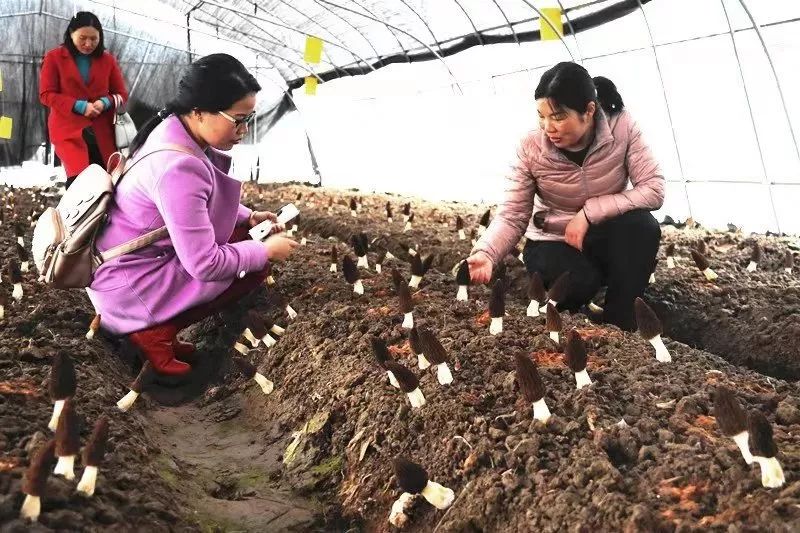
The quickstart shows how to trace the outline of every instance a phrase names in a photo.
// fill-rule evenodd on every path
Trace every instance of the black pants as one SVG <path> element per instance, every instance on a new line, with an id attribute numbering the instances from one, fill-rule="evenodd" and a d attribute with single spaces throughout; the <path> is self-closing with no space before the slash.
<path id="1" fill-rule="evenodd" d="M 103 157 L 99 149 L 94 131 L 91 127 L 88 127 L 83 130 L 82 136 L 87 146 L 89 160 L 89 164 L 97 164 L 103 168 L 106 169 L 106 164 L 103 160 Z M 67 177 L 65 188 L 68 189 L 78 175 Z"/>
<path id="2" fill-rule="evenodd" d="M 636 328 L 633 305 L 635 298 L 642 295 L 654 270 L 661 234 L 659 224 L 649 211 L 635 210 L 590 227 L 585 237 L 582 252 L 563 242 L 537 241 L 527 241 L 524 250 L 524 261 L 528 272 L 539 272 L 546 287 L 550 286 L 559 275 L 566 271 L 570 271 L 570 286 L 566 300 L 560 303 L 559 308 L 576 311 L 591 300 L 602 286 L 607 286 L 603 320 L 628 331 Z"/>

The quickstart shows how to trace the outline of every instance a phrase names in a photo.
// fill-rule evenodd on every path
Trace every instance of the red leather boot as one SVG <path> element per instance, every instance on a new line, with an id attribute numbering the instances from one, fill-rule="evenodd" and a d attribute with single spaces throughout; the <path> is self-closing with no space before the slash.
<path id="1" fill-rule="evenodd" d="M 173 341 L 173 347 L 176 357 L 180 359 L 184 357 L 189 357 L 193 355 L 196 350 L 195 346 L 191 343 L 183 342 L 177 339 L 177 336 Z"/>
<path id="2" fill-rule="evenodd" d="M 191 369 L 190 365 L 175 358 L 176 354 L 173 344 L 177 330 L 175 326 L 168 323 L 136 332 L 128 335 L 128 339 L 141 350 L 143 354 L 150 362 L 156 372 L 167 375 L 178 376 L 187 374 Z"/>

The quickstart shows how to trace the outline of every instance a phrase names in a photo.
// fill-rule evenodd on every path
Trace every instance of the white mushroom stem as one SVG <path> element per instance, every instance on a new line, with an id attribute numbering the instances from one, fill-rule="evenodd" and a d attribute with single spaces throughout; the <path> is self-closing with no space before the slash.
<path id="1" fill-rule="evenodd" d="M 793 269 L 791 268 L 793 267 L 787 267 L 786 266 L 785 271 L 788 274 L 792 274 Z"/>
<path id="2" fill-rule="evenodd" d="M 362 281 L 359 278 L 353 285 L 353 292 L 357 294 L 362 295 L 364 294 L 364 289 Z"/>
<path id="3" fill-rule="evenodd" d="M 412 223 L 410 222 L 406 222 L 404 227 L 403 232 L 406 232 L 411 230 L 412 228 Z"/>
<path id="4" fill-rule="evenodd" d="M 732 438 L 737 445 L 747 465 L 753 464 L 754 459 L 749 449 L 749 432 L 745 430 L 733 436 Z"/>
<path id="5" fill-rule="evenodd" d="M 660 335 L 656 335 L 656 336 L 648 340 L 655 349 L 656 359 L 660 362 L 671 362 L 672 360 L 671 356 L 669 352 L 663 342 Z"/>
<path id="6" fill-rule="evenodd" d="M 410 256 L 415 256 L 417 255 L 417 251 L 414 249 L 409 247 L 408 252 Z"/>
<path id="7" fill-rule="evenodd" d="M 277 334 L 275 335 L 280 336 L 285 333 L 285 329 L 277 325 L 273 325 L 270 329 L 271 332 Z"/>
<path id="8" fill-rule="evenodd" d="M 302 237 L 300 243 L 300 245 L 304 245 L 303 246 L 307 245 L 307 239 L 306 237 Z"/>
<path id="9" fill-rule="evenodd" d="M 486 227 L 482 225 L 480 225 L 479 224 L 477 233 L 480 237 L 486 231 Z"/>
<path id="10" fill-rule="evenodd" d="M 290 229 L 286 230 L 286 236 L 291 238 L 293 235 L 293 229 Z"/>
<path id="11" fill-rule="evenodd" d="M 27 519 L 33 521 L 37 521 L 41 511 L 41 500 L 39 496 L 26 495 L 20 511 L 20 517 L 23 519 Z"/>
<path id="12" fill-rule="evenodd" d="M 402 327 L 408 329 L 412 329 L 414 326 L 413 312 L 409 312 L 404 314 L 404 319 L 402 323 Z"/>
<path id="13" fill-rule="evenodd" d="M 53 412 L 50 420 L 48 424 L 48 428 L 52 431 L 56 431 L 57 424 L 65 402 L 65 400 L 55 400 L 54 405 Z"/>
<path id="14" fill-rule="evenodd" d="M 297 224 L 293 224 L 291 228 L 291 231 L 294 232 L 298 231 L 298 226 Z"/>
<path id="15" fill-rule="evenodd" d="M 404 492 L 392 505 L 389 517 L 389 523 L 397 528 L 403 528 L 407 523 L 409 519 L 405 512 L 411 505 L 415 496 L 414 494 Z"/>
<path id="16" fill-rule="evenodd" d="M 412 275 L 411 279 L 409 283 L 409 287 L 414 288 L 418 288 L 419 284 L 422 280 L 422 276 Z"/>
<path id="17" fill-rule="evenodd" d="M 599 306 L 593 302 L 589 302 L 588 307 L 589 310 L 595 313 L 601 313 L 605 310 L 600 306 Z"/>
<path id="18" fill-rule="evenodd" d="M 549 337 L 555 342 L 558 344 L 560 342 L 559 333 L 558 331 L 550 331 L 549 333 Z"/>
<path id="19" fill-rule="evenodd" d="M 558 302 L 555 301 L 551 299 L 546 300 L 544 303 L 540 308 L 540 313 L 545 313 L 547 308 L 548 303 L 554 305 L 552 306 L 557 308 Z"/>
<path id="20" fill-rule="evenodd" d="M 265 377 L 265 376 L 258 372 L 256 372 L 253 379 L 258 383 L 265 395 L 269 395 L 274 389 L 274 383 Z"/>
<path id="21" fill-rule="evenodd" d="M 21 265 L 20 269 L 22 273 L 27 273 L 29 270 L 29 263 L 28 261 L 24 261 L 20 263 L 22 264 Z"/>
<path id="22" fill-rule="evenodd" d="M 471 242 L 471 246 L 473 246 L 473 247 L 477 244 L 477 240 L 476 239 L 472 239 Z"/>
<path id="23" fill-rule="evenodd" d="M 357 267 L 362 267 L 368 269 L 369 269 L 368 258 L 365 254 L 364 256 L 359 256 L 358 259 L 357 263 Z"/>
<path id="24" fill-rule="evenodd" d="M 655 273 L 651 273 L 649 278 L 648 281 L 649 284 L 652 284 L 656 282 Z"/>
<path id="25" fill-rule="evenodd" d="M 72 480 L 75 478 L 74 469 L 74 465 L 75 455 L 65 456 L 59 457 L 55 468 L 53 473 L 57 475 L 62 475 L 68 480 Z"/>
<path id="26" fill-rule="evenodd" d="M 98 472 L 98 467 L 94 466 L 86 466 L 84 470 L 80 481 L 77 486 L 77 491 L 82 493 L 87 496 L 91 496 L 94 494 Z"/>
<path id="27" fill-rule="evenodd" d="M 458 288 L 456 299 L 458 301 L 468 301 L 468 286 L 464 285 L 459 285 Z"/>
<path id="28" fill-rule="evenodd" d="M 703 273 L 707 279 L 709 281 L 713 281 L 717 279 L 718 275 L 709 267 L 704 270 Z"/>
<path id="29" fill-rule="evenodd" d="M 576 388 L 579 390 L 585 386 L 589 386 L 593 384 L 590 378 L 586 369 L 574 373 L 576 381 Z"/>
<path id="30" fill-rule="evenodd" d="M 289 305 L 286 306 L 286 311 L 290 320 L 294 320 L 297 316 L 297 312 Z"/>
<path id="31" fill-rule="evenodd" d="M 117 402 L 117 406 L 119 410 L 123 412 L 127 412 L 132 406 L 136 400 L 140 395 L 136 391 L 130 390 L 124 397 Z"/>
<path id="32" fill-rule="evenodd" d="M 458 236 L 459 240 L 465 240 L 466 238 L 465 232 L 463 229 L 459 229 L 458 232 Z"/>
<path id="33" fill-rule="evenodd" d="M 275 280 L 273 276 L 272 275 L 268 275 L 270 276 L 267 276 L 266 281 L 267 285 L 271 285 L 270 286 L 275 284 Z"/>
<path id="34" fill-rule="evenodd" d="M 420 370 L 425 370 L 431 366 L 431 364 L 428 360 L 424 355 L 424 354 L 421 353 L 417 355 L 418 361 L 418 366 Z"/>
<path id="35" fill-rule="evenodd" d="M 4 319 L 5 313 L 4 306 L 2 305 L 0 305 L 0 320 Z"/>
<path id="36" fill-rule="evenodd" d="M 392 253 L 387 251 L 385 259 L 388 261 L 388 260 L 392 260 L 396 258 Z"/>
<path id="37" fill-rule="evenodd" d="M 91 340 L 93 339 L 95 335 L 95 332 L 92 328 L 88 329 L 86 335 L 85 333 L 85 337 L 87 340 Z"/>
<path id="38" fill-rule="evenodd" d="M 451 372 L 447 363 L 442 363 L 437 365 L 437 379 L 441 385 L 447 385 L 453 383 L 453 377 Z"/>
<path id="39" fill-rule="evenodd" d="M 489 326 L 489 331 L 491 335 L 497 335 L 503 331 L 503 317 L 491 317 L 490 328 Z"/>
<path id="40" fill-rule="evenodd" d="M 418 387 L 411 392 L 406 394 L 413 408 L 419 408 L 425 405 L 426 401 L 424 396 L 422 392 Z"/>
<path id="41" fill-rule="evenodd" d="M 249 351 L 249 348 L 245 345 L 241 343 L 237 342 L 236 341 L 233 348 L 241 354 L 246 356 Z"/>
<path id="42" fill-rule="evenodd" d="M 758 266 L 756 262 L 754 261 L 750 261 L 746 269 L 746 270 L 750 272 L 754 272 L 756 271 Z"/>
<path id="43" fill-rule="evenodd" d="M 357 218 L 357 211 L 355 210 L 351 210 L 350 213 L 352 218 Z"/>
<path id="44" fill-rule="evenodd" d="M 273 346 L 277 343 L 277 340 L 267 333 L 261 340 L 262 340 L 267 348 L 271 348 Z"/>
<path id="45" fill-rule="evenodd" d="M 19 300 L 21 299 L 23 295 L 23 291 L 22 284 L 20 283 L 14 283 L 13 287 L 12 296 L 14 299 Z"/>
<path id="46" fill-rule="evenodd" d="M 524 263 L 524 257 L 522 252 L 520 252 L 517 257 L 518 260 L 522 263 Z"/>
<path id="47" fill-rule="evenodd" d="M 330 266 L 329 271 L 332 273 L 336 273 L 338 269 L 336 263 L 331 263 Z"/>
<path id="48" fill-rule="evenodd" d="M 382 265 L 376 262 L 375 267 L 376 272 L 380 274 L 382 271 Z"/>
<path id="49" fill-rule="evenodd" d="M 17 237 L 17 241 L 19 244 L 19 245 L 24 247 L 25 246 L 24 242 L 24 238 L 21 236 L 19 237 Z"/>
<path id="50" fill-rule="evenodd" d="M 409 215 L 403 214 L 403 219 L 404 223 L 408 222 L 409 218 Z"/>
<path id="51" fill-rule="evenodd" d="M 244 330 L 243 335 L 250 343 L 251 344 L 253 348 L 255 348 L 259 345 L 260 341 L 260 340 L 255 337 L 249 327 Z"/>
<path id="52" fill-rule="evenodd" d="M 550 419 L 551 413 L 547 405 L 546 405 L 544 397 L 539 400 L 533 403 L 533 418 L 540 421 L 545 423 Z"/>
<path id="53" fill-rule="evenodd" d="M 673 256 L 669 256 L 666 258 L 667 266 L 669 269 L 675 268 L 675 261 Z"/>
<path id="54" fill-rule="evenodd" d="M 429 481 L 424 489 L 422 490 L 421 495 L 432 505 L 441 510 L 447 509 L 453 502 L 455 498 L 454 491 L 435 482 Z"/>
<path id="55" fill-rule="evenodd" d="M 529 317 L 536 317 L 540 316 L 539 306 L 539 302 L 535 300 L 531 300 L 527 308 L 526 315 Z"/>
<path id="56" fill-rule="evenodd" d="M 394 375 L 392 371 L 387 371 L 387 373 L 390 385 L 394 387 L 399 389 L 400 387 L 399 383 Z"/>
<path id="57" fill-rule="evenodd" d="M 752 459 L 760 465 L 762 478 L 762 486 L 769 488 L 780 488 L 785 482 L 785 477 L 781 465 L 775 457 L 767 458 L 766 457 L 754 456 Z"/>
<path id="58" fill-rule="evenodd" d="M 393 218 L 391 217 L 387 217 L 387 221 L 389 224 L 393 223 Z"/>

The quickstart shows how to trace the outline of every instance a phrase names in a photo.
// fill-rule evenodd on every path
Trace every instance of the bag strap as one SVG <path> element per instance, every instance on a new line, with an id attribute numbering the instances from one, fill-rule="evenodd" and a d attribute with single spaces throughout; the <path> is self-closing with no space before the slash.
<path id="1" fill-rule="evenodd" d="M 166 225 L 131 240 L 111 248 L 99 254 L 101 264 L 120 256 L 140 249 L 150 245 L 168 236 Z M 140 161 L 145 158 L 155 153 L 167 151 L 176 151 L 196 156 L 195 152 L 184 146 L 176 144 L 165 144 L 157 146 L 153 149 L 146 152 L 128 166 L 128 161 L 120 153 L 120 160 L 112 173 L 112 182 L 115 190 L 120 179 Z M 125 169 L 118 172 L 116 172 L 121 166 Z"/>

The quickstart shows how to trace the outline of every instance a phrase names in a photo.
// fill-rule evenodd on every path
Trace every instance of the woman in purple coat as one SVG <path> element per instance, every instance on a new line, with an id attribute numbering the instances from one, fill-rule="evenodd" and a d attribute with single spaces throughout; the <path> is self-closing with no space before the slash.
<path id="1" fill-rule="evenodd" d="M 166 225 L 169 236 L 149 246 L 107 262 L 98 269 L 87 292 L 106 329 L 115 335 L 127 335 L 132 344 L 139 348 L 157 372 L 170 375 L 185 375 L 191 367 L 175 357 L 192 353 L 193 346 L 178 342 L 175 335 L 183 328 L 246 295 L 264 281 L 268 262 L 286 259 L 298 243 L 280 235 L 271 235 L 264 243 L 246 239 L 248 229 L 264 220 L 276 220 L 274 213 L 252 211 L 240 204 L 241 183 L 227 174 L 232 158 L 222 153 L 241 141 L 253 116 L 259 84 L 238 60 L 226 54 L 214 54 L 195 61 L 181 78 L 175 98 L 142 128 L 130 146 L 132 161 L 162 146 L 177 145 L 189 153 L 174 151 L 155 152 L 131 169 L 118 184 L 108 223 L 96 244 L 101 252 Z"/>

